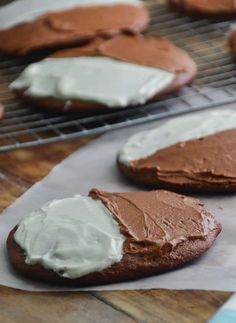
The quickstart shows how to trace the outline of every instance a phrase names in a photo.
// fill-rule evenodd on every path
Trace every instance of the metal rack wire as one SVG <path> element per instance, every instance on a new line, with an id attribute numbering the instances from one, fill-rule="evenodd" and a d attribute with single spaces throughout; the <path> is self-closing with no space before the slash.
<path id="1" fill-rule="evenodd" d="M 0 100 L 6 107 L 5 117 L 0 123 L 0 152 L 8 151 L 14 149 L 61 141 L 84 136 L 99 134 L 110 130 L 154 120 L 174 115 L 217 106 L 223 104 L 231 103 L 236 101 L 236 64 L 227 45 L 227 31 L 234 20 L 216 18 L 212 19 L 191 17 L 170 8 L 161 1 L 147 2 L 152 18 L 152 22 L 147 34 L 152 35 L 161 35 L 166 36 L 176 44 L 190 53 L 199 66 L 199 73 L 197 78 L 191 86 L 187 86 L 177 94 L 166 97 L 157 102 L 117 111 L 110 111 L 104 114 L 66 113 L 54 113 L 28 106 L 18 102 L 7 87 L 29 63 L 39 60 L 43 57 L 36 54 L 21 58 L 0 55 Z"/>

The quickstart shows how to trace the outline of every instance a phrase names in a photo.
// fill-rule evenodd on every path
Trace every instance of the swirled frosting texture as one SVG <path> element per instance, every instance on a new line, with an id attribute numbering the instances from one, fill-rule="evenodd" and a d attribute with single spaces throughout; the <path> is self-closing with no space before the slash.
<path id="1" fill-rule="evenodd" d="M 26 263 L 31 265 L 40 264 L 44 267 L 54 271 L 59 275 L 66 278 L 74 279 L 85 275 L 92 272 L 100 271 L 121 260 L 123 253 L 123 245 L 125 238 L 120 232 L 119 226 L 107 208 L 99 200 L 94 200 L 90 197 L 74 196 L 76 197 L 53 201 L 34 212 L 21 221 L 14 236 L 16 242 L 25 252 L 25 259 Z"/>
<path id="2" fill-rule="evenodd" d="M 124 254 L 152 254 L 155 258 L 155 253 L 160 254 L 166 249 L 173 249 L 180 243 L 187 240 L 204 239 L 207 237 L 211 230 L 215 229 L 215 221 L 212 215 L 206 209 L 200 201 L 189 197 L 162 190 L 147 192 L 108 193 L 96 190 L 92 190 L 90 194 L 93 198 L 101 200 L 106 207 L 110 210 L 114 217 L 120 225 L 121 233 L 127 237 L 124 246 Z"/>

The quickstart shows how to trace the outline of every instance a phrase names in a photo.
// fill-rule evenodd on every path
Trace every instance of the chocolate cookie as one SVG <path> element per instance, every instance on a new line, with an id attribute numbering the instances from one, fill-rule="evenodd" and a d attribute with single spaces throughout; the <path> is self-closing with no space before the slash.
<path id="1" fill-rule="evenodd" d="M 4 118 L 5 108 L 5 106 L 4 105 L 0 103 L 0 120 Z"/>
<path id="2" fill-rule="evenodd" d="M 46 60 L 30 65 L 10 87 L 15 90 L 20 98 L 44 107 L 65 110 L 86 110 L 91 109 L 100 110 L 108 108 L 123 108 L 144 103 L 150 100 L 155 100 L 161 95 L 175 91 L 192 80 L 195 76 L 197 71 L 196 65 L 186 52 L 177 47 L 165 38 L 159 37 L 127 36 L 122 35 L 106 41 L 99 39 L 86 46 L 56 52 Z"/>
<path id="3" fill-rule="evenodd" d="M 233 25 L 230 32 L 229 37 L 229 43 L 231 48 L 235 55 L 236 53 L 236 29 L 235 25 Z"/>
<path id="4" fill-rule="evenodd" d="M 113 283 L 132 280 L 161 273 L 178 267 L 198 257 L 210 247 L 222 229 L 220 225 L 201 202 L 196 199 L 161 190 L 149 192 L 107 193 L 93 189 L 90 193 L 90 197 L 77 196 L 58 201 L 54 201 L 28 216 L 10 232 L 7 243 L 9 258 L 15 270 L 19 273 L 34 279 L 51 283 L 82 286 Z"/>
<path id="5" fill-rule="evenodd" d="M 186 10 L 191 12 L 195 12 L 201 14 L 221 15 L 230 14 L 235 14 L 236 12 L 236 4 L 234 0 L 181 0 L 169 0 L 170 4 L 175 6 Z"/>
<path id="6" fill-rule="evenodd" d="M 140 133 L 130 138 L 118 155 L 118 164 L 119 168 L 124 175 L 130 179 L 138 183 L 157 188 L 164 188 L 180 192 L 207 192 L 212 193 L 219 192 L 236 192 L 236 140 L 234 136 L 236 135 L 236 126 L 236 112 L 231 110 L 209 112 L 202 113 L 197 115 L 187 116 L 172 120 L 161 126 L 150 131 Z"/>
<path id="7" fill-rule="evenodd" d="M 90 41 L 99 36 L 107 38 L 124 32 L 133 33 L 137 33 L 144 30 L 149 25 L 149 14 L 147 10 L 143 5 L 141 1 L 135 0 L 91 0 L 84 2 L 83 0 L 57 1 L 52 2 L 33 0 L 21 0 L 5 6 L 0 9 L 0 51 L 7 53 L 14 54 L 24 55 L 30 52 L 47 48 L 59 48 L 82 44 Z M 17 16 L 15 12 L 19 12 Z"/>

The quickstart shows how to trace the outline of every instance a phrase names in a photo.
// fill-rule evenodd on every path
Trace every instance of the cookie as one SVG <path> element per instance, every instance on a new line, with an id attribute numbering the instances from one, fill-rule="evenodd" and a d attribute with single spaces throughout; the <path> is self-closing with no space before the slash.
<path id="1" fill-rule="evenodd" d="M 218 15 L 235 14 L 236 12 L 236 4 L 234 0 L 182 0 L 169 0 L 170 4 L 188 11 L 197 13 L 202 14 Z"/>
<path id="2" fill-rule="evenodd" d="M 17 93 L 20 98 L 44 107 L 65 110 L 103 110 L 109 108 L 123 108 L 143 104 L 151 100 L 155 100 L 161 95 L 175 91 L 192 80 L 196 76 L 197 66 L 187 53 L 174 45 L 167 38 L 157 37 L 129 36 L 122 35 L 106 41 L 99 39 L 87 46 L 59 51 L 45 60 L 30 65 L 23 72 L 10 86 Z"/>
<path id="3" fill-rule="evenodd" d="M 207 111 L 199 114 L 181 117 L 171 120 L 156 128 L 151 130 L 142 132 L 131 137 L 119 152 L 118 157 L 118 166 L 122 173 L 128 178 L 137 183 L 156 188 L 164 188 L 180 192 L 205 192 L 209 193 L 232 192 L 236 191 L 236 126 L 236 112 L 232 110 L 219 110 L 217 111 Z"/>
<path id="4" fill-rule="evenodd" d="M 236 27 L 234 24 L 231 28 L 229 35 L 229 43 L 231 48 L 235 55 L 236 53 Z"/>
<path id="5" fill-rule="evenodd" d="M 30 278 L 50 283 L 78 286 L 105 284 L 131 280 L 161 273 L 177 268 L 198 257 L 210 247 L 221 230 L 221 226 L 199 200 L 162 190 L 147 192 L 109 193 L 93 189 L 88 197 L 77 196 L 52 202 L 32 213 L 20 222 L 10 233 L 7 241 L 7 245 L 10 262 L 17 272 Z"/>
<path id="6" fill-rule="evenodd" d="M 77 0 L 61 1 L 18 0 L 5 6 L 0 9 L 0 51 L 11 54 L 24 55 L 33 51 L 49 48 L 59 48 L 72 46 L 86 43 L 99 36 L 107 38 L 122 33 L 137 33 L 142 31 L 149 25 L 149 13 L 140 0 L 133 0 Z"/>
<path id="7" fill-rule="evenodd" d="M 5 107 L 1 102 L 0 104 L 0 120 L 4 118 L 5 111 Z"/>

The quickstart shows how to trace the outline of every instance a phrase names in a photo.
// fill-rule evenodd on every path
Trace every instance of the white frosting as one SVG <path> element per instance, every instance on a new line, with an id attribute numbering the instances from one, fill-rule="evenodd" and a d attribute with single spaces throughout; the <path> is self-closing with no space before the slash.
<path id="1" fill-rule="evenodd" d="M 5 29 L 13 27 L 19 24 L 30 22 L 43 15 L 52 12 L 59 11 L 81 6 L 100 5 L 110 5 L 123 4 L 138 5 L 142 5 L 142 1 L 136 0 L 19 0 L 11 3 L 0 8 L 0 29 Z"/>
<path id="2" fill-rule="evenodd" d="M 119 226 L 107 208 L 99 200 L 95 200 L 90 197 L 85 197 L 78 195 L 75 197 L 52 201 L 38 210 L 33 212 L 21 221 L 14 236 L 16 242 L 25 252 L 27 264 L 40 264 L 47 269 L 53 270 L 59 275 L 68 278 L 74 279 L 90 273 L 102 270 L 121 260 L 124 237 L 120 232 Z"/>
<path id="3" fill-rule="evenodd" d="M 187 115 L 172 119 L 153 129 L 141 132 L 130 137 L 122 149 L 120 150 L 118 155 L 119 161 L 128 166 L 132 161 L 147 157 L 155 153 L 156 151 L 179 142 L 207 136 L 224 130 L 236 128 L 236 111 L 228 109 L 224 110 L 212 111 L 206 111 L 195 114 Z"/>
<path id="4" fill-rule="evenodd" d="M 167 86 L 173 81 L 175 74 L 166 71 L 161 69 L 132 64 L 106 57 L 78 57 L 74 58 L 56 58 L 46 59 L 28 66 L 23 72 L 18 79 L 9 86 L 13 89 L 23 89 L 27 88 L 26 94 L 34 97 L 50 97 L 58 99 L 67 100 L 77 99 L 87 101 L 92 101 L 103 104 L 109 107 L 124 107 L 144 103 Z"/>

